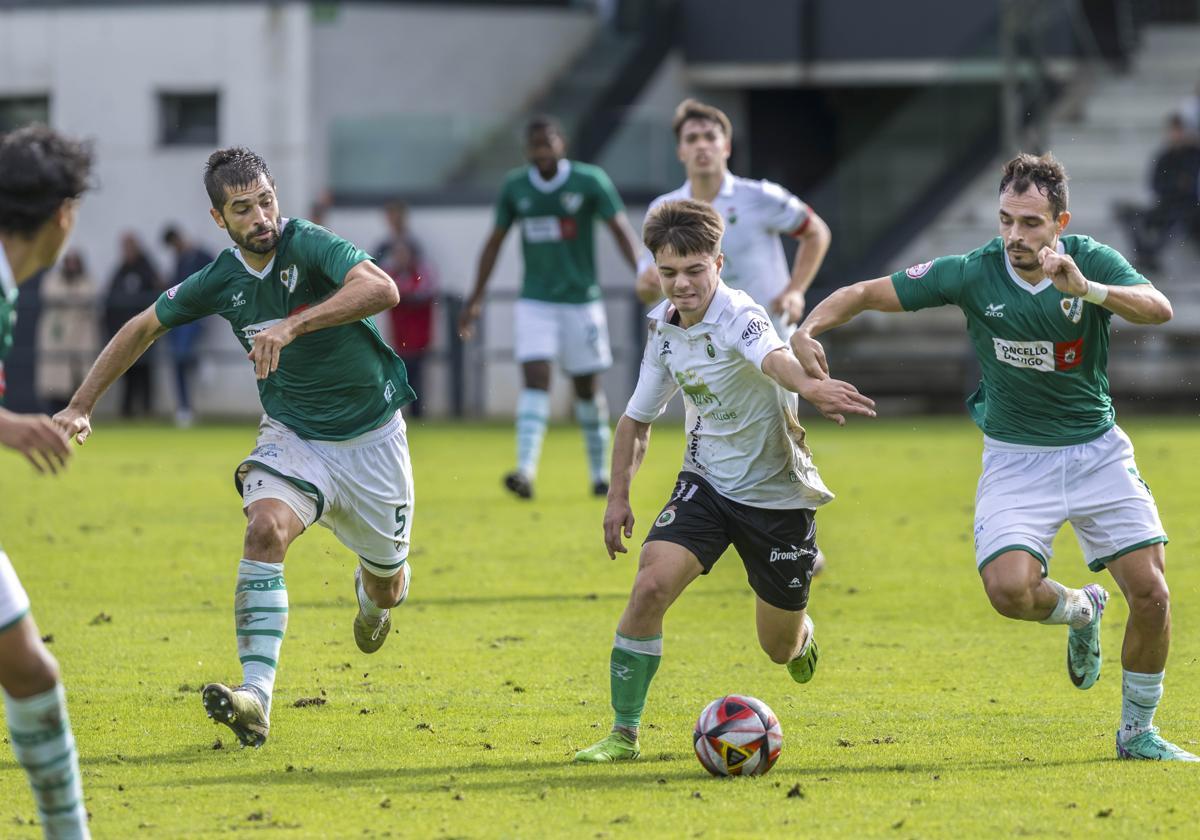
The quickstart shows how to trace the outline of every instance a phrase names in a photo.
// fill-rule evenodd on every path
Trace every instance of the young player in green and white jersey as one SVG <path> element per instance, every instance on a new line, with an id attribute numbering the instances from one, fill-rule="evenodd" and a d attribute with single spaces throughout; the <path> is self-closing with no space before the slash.
<path id="1" fill-rule="evenodd" d="M 6 721 L 13 753 L 28 777 L 45 838 L 85 838 L 90 837 L 74 739 L 56 660 L 44 644 L 30 610 L 30 602 L 7 555 L 0 546 L 0 686 L 3 690 Z M 19 285 L 56 262 L 74 226 L 78 199 L 87 188 L 93 160 L 90 148 L 42 126 L 31 126 L 0 136 L 0 404 L 5 392 L 3 361 L 11 349 Z M 0 446 L 20 452 L 39 473 L 63 470 L 71 453 L 67 438 L 48 416 L 16 414 L 0 407 Z M 16 490 L 14 475 L 9 470 L 2 490 L 8 499 Z"/>
<path id="2" fill-rule="evenodd" d="M 260 746 L 267 737 L 276 666 L 287 623 L 288 601 L 282 566 L 288 547 L 306 528 L 319 521 L 356 554 L 355 587 L 358 610 L 352 630 L 361 651 L 372 654 L 385 642 L 391 623 L 390 609 L 406 599 L 410 576 L 407 560 L 413 509 L 413 483 L 404 421 L 398 409 L 414 398 L 402 363 L 377 332 L 369 316 L 395 306 L 398 296 L 391 279 L 359 248 L 309 221 L 281 218 L 273 180 L 264 160 L 250 150 L 239 147 L 215 151 L 209 158 L 204 178 L 216 222 L 236 243 L 203 269 L 164 293 L 156 304 L 129 321 L 108 344 L 67 408 L 54 418 L 82 443 L 91 432 L 90 413 L 103 392 L 167 329 L 216 313 L 229 322 L 254 367 L 264 412 L 255 449 L 236 467 L 235 480 L 248 521 L 235 594 L 236 637 L 244 683 L 233 688 L 214 682 L 204 687 L 201 698 L 210 717 L 229 726 L 244 745 Z"/>
<path id="3" fill-rule="evenodd" d="M 630 268 L 636 268 L 636 241 L 620 199 L 606 174 L 599 167 L 565 159 L 563 132 L 554 118 L 540 117 L 530 121 L 526 129 L 528 166 L 513 170 L 506 179 L 496 203 L 494 227 L 481 253 L 476 283 L 460 319 L 460 333 L 468 339 L 480 314 L 486 288 L 502 243 L 512 223 L 520 222 L 524 271 L 521 292 L 514 313 L 515 356 L 522 367 L 523 384 L 516 410 L 517 468 L 503 478 L 506 487 L 520 498 L 531 498 L 549 413 L 550 361 L 556 359 L 574 382 L 576 418 L 583 430 L 594 495 L 605 495 L 609 486 L 606 459 L 609 436 L 607 403 L 599 386 L 599 374 L 612 365 L 606 318 L 594 265 L 593 222 L 598 218 L 606 222 Z"/>
<path id="4" fill-rule="evenodd" d="M 1071 522 L 1090 570 L 1108 570 L 1125 596 L 1130 610 L 1121 657 L 1123 705 L 1115 750 L 1120 758 L 1196 761 L 1200 759 L 1161 738 L 1152 720 L 1161 696 L 1170 634 L 1169 594 L 1164 572 L 1166 538 L 1153 497 L 1138 473 L 1131 442 L 1116 424 L 1106 375 L 1109 321 L 1114 313 L 1133 323 L 1160 324 L 1172 317 L 1171 304 L 1116 251 L 1085 236 L 1063 235 L 1070 220 L 1066 172 L 1053 157 L 1022 154 L 1007 163 L 1000 184 L 999 237 L 968 255 L 939 258 L 891 275 L 842 288 L 811 312 L 790 343 L 810 375 L 829 371 L 816 337 L 867 310 L 895 312 L 949 304 L 961 307 L 982 372 L 982 383 L 968 401 L 971 416 L 984 432 L 983 470 L 978 487 L 975 518 L 976 563 L 992 606 L 1006 618 L 1068 625 L 1068 674 L 1077 688 L 1089 689 L 1101 674 L 1100 623 L 1108 593 L 1095 583 L 1073 591 L 1048 577 L 1052 540 L 1065 522 Z"/>

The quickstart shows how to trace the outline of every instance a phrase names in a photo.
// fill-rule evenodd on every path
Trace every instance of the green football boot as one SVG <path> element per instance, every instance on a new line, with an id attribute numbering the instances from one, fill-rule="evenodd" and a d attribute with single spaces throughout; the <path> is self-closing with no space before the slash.
<path id="1" fill-rule="evenodd" d="M 603 763 L 632 760 L 637 759 L 640 755 L 640 744 L 638 740 L 631 740 L 622 733 L 614 731 L 597 743 L 576 753 L 574 757 L 574 762 L 581 763 Z"/>
<path id="2" fill-rule="evenodd" d="M 787 670 L 795 682 L 802 684 L 809 682 L 814 676 L 819 657 L 819 648 L 813 635 L 814 627 L 811 618 L 806 614 L 804 624 L 807 631 L 807 641 L 804 653 L 787 663 Z"/>
<path id="3" fill-rule="evenodd" d="M 1109 594 L 1097 584 L 1087 584 L 1082 590 L 1086 597 L 1092 613 L 1091 620 L 1085 627 L 1078 629 L 1070 627 L 1068 637 L 1067 667 L 1070 679 L 1077 688 L 1085 690 L 1091 687 L 1099 679 L 1102 663 L 1100 637 L 1100 623 Z"/>
<path id="4" fill-rule="evenodd" d="M 270 726 L 268 716 L 257 694 L 252 690 L 243 686 L 229 687 L 220 683 L 210 683 L 202 688 L 202 702 L 209 718 L 230 728 L 243 746 L 261 747 L 266 741 Z"/>
<path id="5" fill-rule="evenodd" d="M 1200 762 L 1199 757 L 1161 738 L 1157 726 L 1152 728 L 1122 742 L 1118 736 L 1116 745 L 1118 759 L 1175 761 L 1192 762 Z"/>

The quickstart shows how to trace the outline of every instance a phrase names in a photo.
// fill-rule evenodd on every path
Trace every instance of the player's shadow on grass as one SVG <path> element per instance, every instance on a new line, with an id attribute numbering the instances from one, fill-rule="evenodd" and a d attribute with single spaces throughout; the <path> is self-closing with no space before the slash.
<path id="1" fill-rule="evenodd" d="M 411 598 L 407 604 L 418 606 L 445 607 L 479 606 L 524 603 L 617 602 L 625 602 L 629 596 L 628 589 L 616 592 L 576 594 L 570 593 L 517 593 L 513 594 L 440 596 Z M 312 609 L 316 608 L 343 609 L 355 606 L 349 596 L 331 599 L 302 601 L 293 601 L 289 604 L 292 609 Z M 714 587 L 710 589 L 700 588 L 689 590 L 686 597 L 690 600 L 722 598 L 727 600 L 734 598 L 751 599 L 754 595 L 748 590 L 744 593 L 734 593 Z"/>

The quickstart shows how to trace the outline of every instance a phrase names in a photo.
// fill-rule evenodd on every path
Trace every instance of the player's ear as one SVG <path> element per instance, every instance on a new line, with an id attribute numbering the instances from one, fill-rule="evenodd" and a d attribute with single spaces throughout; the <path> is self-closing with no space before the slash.
<path id="1" fill-rule="evenodd" d="M 1069 211 L 1064 210 L 1058 217 L 1057 221 L 1058 227 L 1058 234 L 1061 235 L 1066 229 L 1071 219 L 1071 215 Z"/>
<path id="2" fill-rule="evenodd" d="M 723 265 L 723 252 L 719 252 L 716 257 L 714 262 L 717 274 L 719 275 L 722 269 Z"/>
<path id="3" fill-rule="evenodd" d="M 210 208 L 210 213 L 217 226 L 223 230 L 227 229 L 222 213 L 215 208 Z"/>

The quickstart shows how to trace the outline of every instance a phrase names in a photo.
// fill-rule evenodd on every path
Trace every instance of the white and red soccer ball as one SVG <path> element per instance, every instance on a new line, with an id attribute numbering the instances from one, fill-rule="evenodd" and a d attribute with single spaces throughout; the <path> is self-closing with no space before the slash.
<path id="1" fill-rule="evenodd" d="M 715 776 L 762 775 L 769 771 L 780 755 L 783 735 L 779 720 L 767 705 L 758 699 L 743 695 L 727 695 L 711 702 L 700 715 L 694 731 L 694 748 L 701 765 Z"/>

